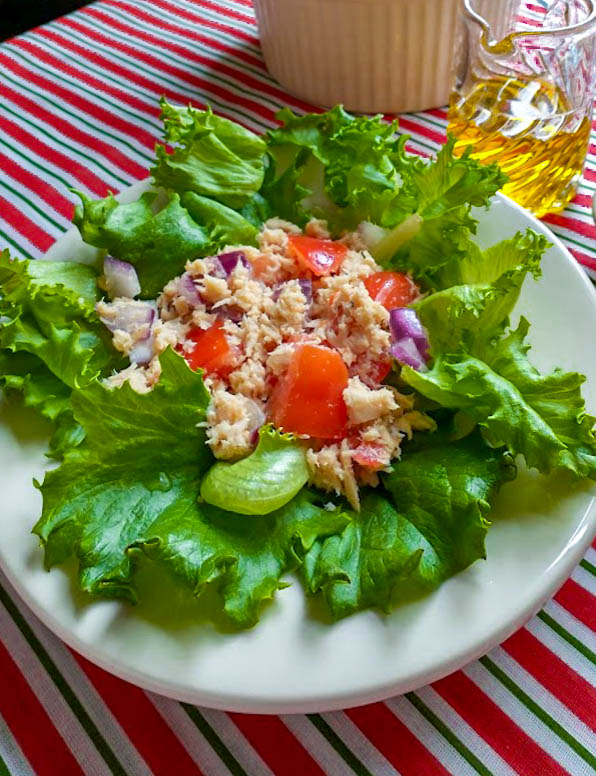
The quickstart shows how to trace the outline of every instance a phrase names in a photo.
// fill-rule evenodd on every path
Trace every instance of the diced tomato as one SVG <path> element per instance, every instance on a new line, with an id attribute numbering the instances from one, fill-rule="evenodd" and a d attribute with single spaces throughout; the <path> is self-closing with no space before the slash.
<path id="1" fill-rule="evenodd" d="M 198 327 L 193 327 L 187 337 L 196 344 L 191 352 L 187 352 L 179 348 L 193 371 L 202 368 L 208 373 L 215 373 L 225 377 L 234 369 L 232 349 L 229 344 L 224 333 L 222 320 L 218 320 L 209 328 L 205 330 Z"/>
<path id="2" fill-rule="evenodd" d="M 389 463 L 386 449 L 383 445 L 376 443 L 369 443 L 361 442 L 355 450 L 352 457 L 354 461 L 364 467 L 375 471 L 385 467 Z"/>
<path id="3" fill-rule="evenodd" d="M 269 415 L 275 426 L 285 431 L 303 434 L 322 439 L 338 439 L 345 436 L 347 421 L 347 408 L 342 394 L 348 383 L 348 371 L 340 355 L 336 351 L 316 345 L 304 344 L 295 349 L 286 374 L 273 390 L 269 405 Z"/>
<path id="4" fill-rule="evenodd" d="M 368 276 L 364 279 L 364 283 L 372 299 L 383 305 L 386 309 L 390 310 L 406 306 L 416 299 L 419 295 L 419 290 L 415 283 L 406 274 L 397 272 L 385 271 L 381 271 Z"/>
<path id="5" fill-rule="evenodd" d="M 289 235 L 288 240 L 294 255 L 303 266 L 317 276 L 322 276 L 330 274 L 337 270 L 347 252 L 347 246 L 340 242 L 319 239 L 301 235 Z"/>
<path id="6" fill-rule="evenodd" d="M 373 385 L 382 383 L 382 382 L 388 375 L 391 371 L 392 367 L 392 359 L 385 359 L 377 361 L 373 364 L 367 374 L 368 383 Z"/>

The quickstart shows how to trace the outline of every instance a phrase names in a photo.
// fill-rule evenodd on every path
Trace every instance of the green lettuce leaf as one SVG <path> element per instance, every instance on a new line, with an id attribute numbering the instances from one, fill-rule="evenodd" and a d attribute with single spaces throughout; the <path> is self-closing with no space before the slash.
<path id="1" fill-rule="evenodd" d="M 83 203 L 75 209 L 74 223 L 78 227 L 84 241 L 134 265 L 138 271 L 142 298 L 155 298 L 170 279 L 183 272 L 186 261 L 206 255 L 212 247 L 212 241 L 206 230 L 197 224 L 182 205 L 178 194 L 170 194 L 166 206 L 154 213 L 156 192 L 145 192 L 137 201 L 121 205 L 111 194 L 100 200 L 90 200 L 86 195 L 78 193 Z"/>
<path id="2" fill-rule="evenodd" d="M 163 97 L 161 103 L 166 143 L 179 145 L 170 154 L 163 145 L 156 146 L 156 165 L 151 171 L 157 184 L 181 194 L 188 191 L 214 199 L 232 208 L 239 208 L 246 204 L 260 188 L 264 178 L 266 145 L 263 139 L 236 123 L 215 115 L 210 108 L 204 111 L 170 105 Z"/>
<path id="3" fill-rule="evenodd" d="M 406 446 L 392 473 L 383 477 L 383 483 L 392 500 L 378 491 L 369 491 L 362 501 L 360 514 L 350 513 L 351 521 L 341 535 L 316 542 L 306 557 L 303 570 L 307 588 L 311 593 L 322 591 L 334 618 L 341 618 L 362 609 L 374 607 L 387 611 L 398 601 L 428 592 L 478 559 L 485 557 L 484 541 L 488 526 L 487 517 L 491 502 L 501 484 L 515 475 L 514 467 L 503 453 L 487 446 L 477 432 L 458 442 L 451 441 L 438 432 L 425 438 L 421 443 Z"/>
<path id="4" fill-rule="evenodd" d="M 304 445 L 291 435 L 281 433 L 271 426 L 265 426 L 260 429 L 257 447 L 251 454 L 234 463 L 218 462 L 207 473 L 201 485 L 201 498 L 209 504 L 245 515 L 264 515 L 276 510 L 291 500 L 309 480 Z"/>
<path id="5" fill-rule="evenodd" d="M 596 479 L 596 440 L 593 428 L 595 419 L 586 414 L 580 387 L 585 379 L 582 375 L 557 370 L 543 376 L 527 359 L 528 346 L 524 342 L 530 325 L 523 317 L 517 329 L 487 347 L 483 360 L 465 353 L 445 354 L 438 357 L 429 372 L 421 373 L 406 367 L 401 371 L 403 379 L 424 396 L 446 407 L 459 411 L 461 427 L 478 424 L 487 442 L 494 446 L 506 445 L 513 454 L 522 454 L 528 465 L 545 474 L 557 469 L 569 470 L 577 476 Z"/>
<path id="6" fill-rule="evenodd" d="M 199 195 L 193 192 L 186 192 L 182 195 L 181 203 L 187 210 L 194 221 L 206 229 L 213 247 L 210 249 L 214 252 L 227 245 L 255 245 L 258 228 L 240 213 L 214 200 Z"/>
<path id="7" fill-rule="evenodd" d="M 162 376 L 150 393 L 137 395 L 128 384 L 111 390 L 98 381 L 74 391 L 71 402 L 76 419 L 83 427 L 87 436 L 80 446 L 67 452 L 60 468 L 47 473 L 41 487 L 44 511 L 34 530 L 43 542 L 48 568 L 74 555 L 79 559 L 81 588 L 91 594 L 135 599 L 134 571 L 136 554 L 141 550 L 165 567 L 198 595 L 208 582 L 220 589 L 223 611 L 231 621 L 242 628 L 255 624 L 261 603 L 282 586 L 280 575 L 296 566 L 317 538 L 344 528 L 348 518 L 316 507 L 306 490 L 276 512 L 266 516 L 246 518 L 197 502 L 201 477 L 213 462 L 202 427 L 209 400 L 201 375 L 189 369 L 184 359 L 169 349 L 161 355 Z"/>

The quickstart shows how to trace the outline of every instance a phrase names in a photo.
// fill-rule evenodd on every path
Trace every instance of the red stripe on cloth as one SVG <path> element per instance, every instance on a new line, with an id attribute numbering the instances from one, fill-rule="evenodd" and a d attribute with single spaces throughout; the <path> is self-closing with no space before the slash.
<path id="1" fill-rule="evenodd" d="M 574 204 L 591 209 L 592 205 L 592 196 L 590 195 L 577 193 L 572 201 Z"/>
<path id="2" fill-rule="evenodd" d="M 463 672 L 457 672 L 433 684 L 433 687 L 472 728 L 511 766 L 518 776 L 571 776 L 548 754 L 519 727 L 512 719 L 473 682 Z"/>
<path id="3" fill-rule="evenodd" d="M 66 137 L 96 152 L 99 156 L 109 160 L 115 165 L 135 178 L 140 179 L 147 176 L 147 170 L 139 165 L 113 146 L 98 139 L 94 136 L 81 130 L 17 91 L 0 82 L 0 95 L 9 99 L 31 117 L 36 118 L 57 130 L 62 138 Z"/>
<path id="4" fill-rule="evenodd" d="M 585 267 L 592 270 L 596 271 L 596 259 L 570 246 L 567 246 L 570 252 L 577 260 L 581 264 Z"/>
<path id="5" fill-rule="evenodd" d="M 214 21 L 198 14 L 194 14 L 177 4 L 172 4 L 163 0 L 151 0 L 151 4 L 166 10 L 174 15 L 198 25 L 218 30 L 250 43 L 258 45 L 258 38 L 239 29 L 233 25 L 229 25 Z"/>
<path id="6" fill-rule="evenodd" d="M 48 65 L 54 70 L 63 72 L 81 81 L 89 86 L 112 96 L 135 109 L 153 116 L 159 115 L 159 108 L 157 104 L 144 101 L 126 91 L 115 87 L 89 74 L 85 69 L 85 63 L 80 63 L 79 67 L 75 67 L 63 59 L 59 58 L 27 39 L 18 38 L 13 42 L 14 46 L 27 51 L 35 56 Z"/>
<path id="7" fill-rule="evenodd" d="M 205 107 L 203 103 L 183 92 L 174 90 L 169 87 L 163 87 L 152 80 L 140 74 L 117 63 L 102 55 L 85 48 L 67 38 L 63 37 L 52 30 L 44 28 L 39 28 L 38 35 L 46 38 L 66 49 L 80 55 L 91 62 L 104 69 L 111 72 L 130 83 L 134 83 L 160 96 L 164 94 L 168 99 L 186 104 L 190 103 L 196 107 Z M 68 26 L 68 19 L 63 19 L 64 26 Z M 153 105 L 153 110 L 157 105 L 157 101 Z"/>
<path id="8" fill-rule="evenodd" d="M 444 131 L 437 131 L 430 128 L 421 122 L 411 120 L 403 116 L 398 116 L 400 129 L 404 130 L 410 133 L 415 133 L 421 135 L 435 143 L 442 145 L 446 140 L 446 135 Z"/>
<path id="9" fill-rule="evenodd" d="M 121 0 L 103 0 L 102 5 L 123 10 L 129 15 L 147 22 L 159 29 L 163 29 L 182 36 L 192 42 L 201 43 L 215 50 L 230 54 L 253 66 L 266 72 L 266 68 L 262 59 L 247 52 L 236 46 L 232 45 L 188 27 L 183 27 L 168 21 L 162 16 L 155 16 L 144 9 Z"/>
<path id="10" fill-rule="evenodd" d="M 54 241 L 53 238 L 27 217 L 10 202 L 0 196 L 0 224 L 3 219 L 16 231 L 42 252 L 47 251 Z"/>
<path id="11" fill-rule="evenodd" d="M 243 22 L 252 26 L 256 24 L 254 17 L 252 17 L 234 10 L 228 6 L 211 2 L 208 0 L 192 0 L 198 6 L 212 10 L 217 13 L 239 21 Z"/>
<path id="12" fill-rule="evenodd" d="M 72 216 L 74 211 L 74 205 L 70 200 L 41 178 L 20 166 L 12 157 L 9 157 L 0 152 L 0 170 L 2 170 L 9 176 L 41 199 L 46 203 L 54 210 L 68 220 L 72 220 Z"/>
<path id="13" fill-rule="evenodd" d="M 59 734 L 45 710 L 25 680 L 18 667 L 9 654 L 4 644 L 0 640 L 0 673 L 1 677 L 0 712 L 31 766 L 37 776 L 84 776 L 83 772 L 65 742 Z"/>
<path id="14" fill-rule="evenodd" d="M 555 596 L 555 600 L 571 613 L 575 617 L 580 620 L 588 627 L 592 630 L 596 632 L 596 598 L 589 592 L 572 579 L 569 579 Z"/>
<path id="15" fill-rule="evenodd" d="M 565 705 L 590 728 L 596 731 L 596 689 L 587 682 L 527 630 L 523 628 L 507 640 L 502 646 L 521 666 Z"/>
<path id="16" fill-rule="evenodd" d="M 550 214 L 541 219 L 546 223 L 565 228 L 590 239 L 596 239 L 596 226 L 592 223 L 588 223 L 572 217 L 568 215 L 558 214 Z"/>
<path id="17" fill-rule="evenodd" d="M 301 744 L 279 718 L 267 715 L 252 715 L 231 713 L 228 715 L 274 773 L 285 776 L 324 776 L 324 772 Z"/>
<path id="18" fill-rule="evenodd" d="M 382 703 L 376 703 L 370 705 L 346 710 L 345 712 L 371 742 L 399 772 L 403 776 L 450 776 L 443 766 L 411 731 Z"/>
<path id="19" fill-rule="evenodd" d="M 112 675 L 91 663 L 80 655 L 73 652 L 74 657 L 112 712 L 150 769 L 152 776 L 173 776 L 174 774 L 182 776 L 202 776 L 200 770 L 177 737 L 152 704 L 143 690 Z"/>
<path id="20" fill-rule="evenodd" d="M 65 171 L 68 175 L 77 179 L 95 194 L 102 197 L 107 195 L 108 191 L 107 185 L 89 170 L 74 159 L 59 152 L 42 142 L 38 136 L 34 136 L 27 132 L 20 126 L 0 115 L 0 129 L 6 136 L 10 136 L 26 149 L 42 159 Z"/>
<path id="21" fill-rule="evenodd" d="M 94 28 L 90 28 L 69 17 L 63 20 L 68 26 L 89 38 L 108 47 L 126 54 L 178 79 L 195 87 L 200 91 L 207 90 L 229 103 L 239 105 L 248 110 L 267 119 L 272 120 L 274 116 L 274 111 L 264 107 L 250 99 L 237 95 L 225 88 L 197 75 L 190 70 L 169 64 L 165 58 L 160 58 L 133 46 L 113 39 L 99 32 Z M 89 15 L 89 8 L 86 13 L 79 16 Z"/>
<path id="22" fill-rule="evenodd" d="M 155 140 L 154 136 L 147 132 L 138 125 L 125 120 L 108 110 L 104 106 L 100 106 L 76 93 L 69 88 L 61 85 L 55 81 L 41 76 L 36 73 L 31 69 L 14 61 L 11 57 L 0 53 L 0 60 L 11 72 L 30 83 L 37 85 L 49 94 L 56 96 L 65 103 L 72 105 L 79 114 L 86 114 L 97 121 L 113 128 L 118 132 L 132 137 L 137 142 L 153 150 Z"/>
<path id="23" fill-rule="evenodd" d="M 86 9 L 86 14 L 117 30 L 157 47 L 167 49 L 222 73 L 257 92 L 270 95 L 283 103 L 290 101 L 305 110 L 312 110 L 313 106 L 290 97 L 280 89 L 257 79 L 240 69 L 232 67 L 211 57 L 201 55 L 200 49 L 194 50 L 187 46 L 169 41 L 128 24 L 123 23 L 104 13 L 98 8 L 91 6 Z M 123 3 L 119 3 L 118 7 L 129 10 L 139 17 L 143 16 L 157 26 L 159 19 L 148 15 Z"/>

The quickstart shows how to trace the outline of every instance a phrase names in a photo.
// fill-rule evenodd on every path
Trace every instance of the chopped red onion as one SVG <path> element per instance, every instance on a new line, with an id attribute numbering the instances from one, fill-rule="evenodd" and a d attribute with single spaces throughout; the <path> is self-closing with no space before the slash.
<path id="1" fill-rule="evenodd" d="M 136 270 L 131 264 L 117 259 L 111 256 L 107 256 L 104 260 L 103 268 L 107 293 L 110 299 L 114 299 L 120 297 L 134 298 L 141 292 L 141 288 Z"/>
<path id="2" fill-rule="evenodd" d="M 266 416 L 260 404 L 254 400 L 248 399 L 247 402 L 247 409 L 250 419 L 250 423 L 249 428 L 251 433 L 250 438 L 251 444 L 257 445 L 259 434 L 259 430 L 266 421 Z"/>
<path id="3" fill-rule="evenodd" d="M 216 260 L 223 273 L 222 277 L 229 277 L 239 262 L 247 269 L 250 269 L 250 265 L 243 251 L 233 251 L 220 254 L 216 257 Z"/>
<path id="4" fill-rule="evenodd" d="M 134 363 L 144 365 L 150 362 L 154 355 L 154 345 L 153 336 L 150 331 L 149 331 L 147 336 L 137 342 L 128 354 L 131 363 Z"/>
<path id="5" fill-rule="evenodd" d="M 203 303 L 202 297 L 195 285 L 193 276 L 190 273 L 186 272 L 180 277 L 179 289 L 180 295 L 193 307 L 197 306 Z"/>
<path id="6" fill-rule="evenodd" d="M 429 357 L 429 343 L 427 335 L 416 313 L 413 309 L 404 307 L 390 310 L 390 329 L 394 342 L 398 342 L 404 339 L 409 338 L 414 341 L 422 357 L 427 361 Z"/>
<path id="7" fill-rule="evenodd" d="M 231 321 L 237 323 L 241 321 L 244 315 L 244 311 L 236 305 L 229 305 L 225 304 L 220 306 L 214 305 L 209 312 L 216 314 L 220 317 Z"/>
<path id="8" fill-rule="evenodd" d="M 100 315 L 100 319 L 109 330 L 113 332 L 117 330 L 121 330 L 132 333 L 146 327 L 147 331 L 149 332 L 157 313 L 155 302 L 146 302 L 127 299 L 117 299 L 116 301 L 104 304 L 103 308 L 108 310 L 102 315 Z"/>
<path id="9" fill-rule="evenodd" d="M 426 362 L 421 354 L 415 341 L 411 338 L 405 338 L 396 342 L 391 346 L 390 351 L 391 355 L 399 362 L 408 365 L 417 371 L 426 371 L 427 367 Z"/>

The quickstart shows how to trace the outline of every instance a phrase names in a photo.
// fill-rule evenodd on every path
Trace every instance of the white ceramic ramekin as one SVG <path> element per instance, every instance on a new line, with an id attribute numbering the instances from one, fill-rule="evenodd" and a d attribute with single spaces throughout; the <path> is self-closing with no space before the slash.
<path id="1" fill-rule="evenodd" d="M 268 70 L 288 91 L 309 102 L 326 107 L 342 102 L 348 110 L 366 112 L 406 112 L 444 105 L 448 100 L 451 84 L 451 62 L 455 36 L 459 0 L 254 0 L 263 51 Z"/>

